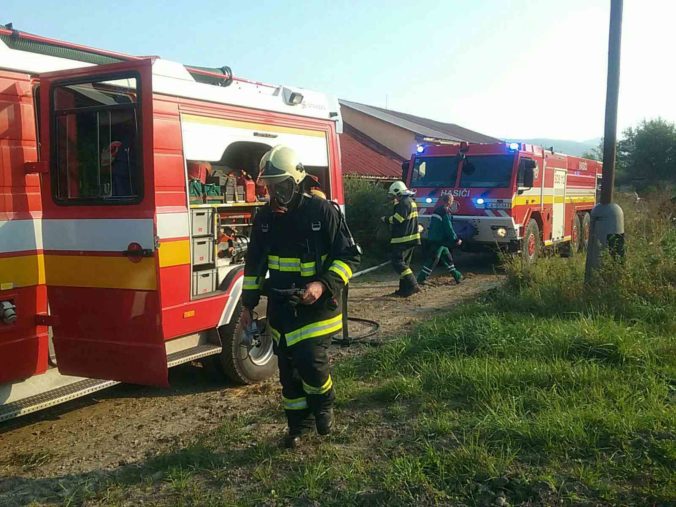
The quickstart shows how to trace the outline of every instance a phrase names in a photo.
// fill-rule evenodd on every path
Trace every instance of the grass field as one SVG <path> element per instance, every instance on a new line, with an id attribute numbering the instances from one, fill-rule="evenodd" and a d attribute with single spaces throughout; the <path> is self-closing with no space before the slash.
<path id="1" fill-rule="evenodd" d="M 93 485 L 84 484 L 71 492 L 72 503 L 192 505 L 455 505 L 673 505 L 676 501 L 676 412 L 673 405 L 676 373 L 676 230 L 673 225 L 673 204 L 664 198 L 648 209 L 625 203 L 627 255 L 621 264 L 608 259 L 594 283 L 584 286 L 584 258 L 544 258 L 533 267 L 507 264 L 508 284 L 482 298 L 426 323 L 410 334 L 337 365 L 334 375 L 338 388 L 338 430 L 327 439 L 314 438 L 301 452 L 284 451 L 278 445 L 282 415 L 273 401 L 250 416 L 225 418 L 220 430 L 198 437 L 192 446 L 152 459 L 138 468 L 127 469 Z"/>

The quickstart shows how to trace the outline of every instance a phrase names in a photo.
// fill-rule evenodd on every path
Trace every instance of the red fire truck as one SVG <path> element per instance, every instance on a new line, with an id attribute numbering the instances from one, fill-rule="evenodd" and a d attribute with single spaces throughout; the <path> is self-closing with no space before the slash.
<path id="1" fill-rule="evenodd" d="M 167 367 L 213 355 L 232 379 L 247 384 L 270 376 L 276 368 L 270 337 L 263 336 L 250 348 L 242 346 L 239 320 L 243 254 L 253 213 L 264 201 L 253 184 L 261 156 L 274 145 L 285 144 L 299 150 L 307 170 L 316 177 L 329 197 L 343 204 L 338 138 L 341 122 L 337 100 L 305 89 L 269 85 L 233 77 L 228 68 L 207 70 L 155 58 L 133 57 L 53 40 L 2 28 L 0 40 L 0 422 L 122 382 L 168 386 Z"/>
<path id="2" fill-rule="evenodd" d="M 451 194 L 455 198 L 453 213 L 454 227 L 462 239 L 465 249 L 497 248 L 505 251 L 522 252 L 526 261 L 534 261 L 542 247 L 557 246 L 571 254 L 587 246 L 590 222 L 590 212 L 596 201 L 596 194 L 602 167 L 600 162 L 561 154 L 528 144 L 518 143 L 462 144 L 450 145 L 419 145 L 416 154 L 404 166 L 404 180 L 415 192 L 422 223 L 426 225 L 440 195 Z"/>

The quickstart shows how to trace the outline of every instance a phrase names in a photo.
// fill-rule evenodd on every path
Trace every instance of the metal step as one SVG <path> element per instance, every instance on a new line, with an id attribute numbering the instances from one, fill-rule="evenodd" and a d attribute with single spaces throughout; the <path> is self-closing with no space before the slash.
<path id="1" fill-rule="evenodd" d="M 43 374 L 13 385 L 4 386 L 6 391 L 0 390 L 0 422 L 27 414 L 78 398 L 115 385 L 121 383 L 116 381 L 63 376 L 54 368 Z M 219 345 L 203 344 L 168 354 L 167 359 L 168 368 L 219 353 L 223 350 Z M 30 395 L 30 390 L 45 390 L 38 394 Z M 2 403 L 3 400 L 11 400 L 7 403 Z M 17 392 L 12 394 L 12 388 Z M 50 385 L 55 387 L 50 389 Z"/>
<path id="2" fill-rule="evenodd" d="M 206 345 L 200 345 L 177 352 L 172 353 L 167 356 L 168 367 L 172 367 L 177 365 L 220 353 L 222 349 L 222 347 L 218 345 L 212 345 L 208 344 Z"/>
<path id="3" fill-rule="evenodd" d="M 48 391 L 0 406 L 0 421 L 6 420 L 33 412 L 59 404 L 110 387 L 119 383 L 118 381 L 91 379 L 84 379 L 79 381 Z"/>

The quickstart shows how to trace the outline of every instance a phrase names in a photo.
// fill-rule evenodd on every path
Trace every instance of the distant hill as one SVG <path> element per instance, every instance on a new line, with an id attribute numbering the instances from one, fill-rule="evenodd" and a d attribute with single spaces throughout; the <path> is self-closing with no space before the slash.
<path id="1" fill-rule="evenodd" d="M 544 138 L 534 138 L 530 139 L 507 139 L 508 142 L 519 142 L 538 145 L 542 146 L 546 148 L 553 147 L 556 152 L 577 156 L 581 156 L 585 152 L 597 147 L 600 141 L 600 138 L 592 139 L 584 141 L 575 141 L 558 139 Z"/>

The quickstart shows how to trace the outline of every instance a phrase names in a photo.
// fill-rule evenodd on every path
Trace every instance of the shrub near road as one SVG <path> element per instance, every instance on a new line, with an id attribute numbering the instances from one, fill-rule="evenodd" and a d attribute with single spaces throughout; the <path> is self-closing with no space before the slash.
<path id="1" fill-rule="evenodd" d="M 676 245 L 672 204 L 663 200 L 658 211 L 625 205 L 628 250 L 624 264 L 609 264 L 592 287 L 583 286 L 584 258 L 548 258 L 532 267 L 508 265 L 509 283 L 485 297 L 433 320 L 406 336 L 336 366 L 339 402 L 337 431 L 327 440 L 317 440 L 300 452 L 287 452 L 278 447 L 279 432 L 267 429 L 280 422 L 272 402 L 255 414 L 229 419 L 218 432 L 201 436 L 193 446 L 154 459 L 78 497 L 93 503 L 135 504 L 141 501 L 159 504 L 316 505 L 532 505 L 573 504 L 672 505 L 676 501 L 673 471 L 676 467 L 674 392 L 675 379 Z"/>
<path id="2" fill-rule="evenodd" d="M 392 199 L 388 197 L 386 187 L 369 181 L 356 178 L 346 178 L 344 181 L 347 221 L 357 241 L 364 250 L 367 264 L 378 261 L 387 254 L 389 247 L 389 232 L 387 226 L 380 221 L 380 217 L 392 213 Z"/>

